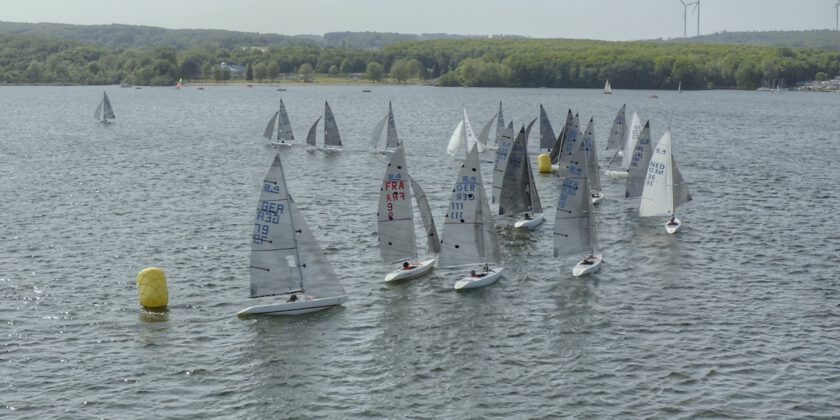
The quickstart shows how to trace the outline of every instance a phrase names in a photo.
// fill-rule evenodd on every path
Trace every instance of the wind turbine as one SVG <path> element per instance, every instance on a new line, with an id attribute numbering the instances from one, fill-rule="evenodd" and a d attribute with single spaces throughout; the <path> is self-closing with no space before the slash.
<path id="1" fill-rule="evenodd" d="M 836 24 L 835 31 L 840 31 L 840 0 L 837 0 L 834 6 L 836 15 Z"/>
<path id="2" fill-rule="evenodd" d="M 699 0 L 691 2 L 685 2 L 684 0 L 680 0 L 680 1 L 684 7 L 684 38 L 687 38 L 687 9 L 692 5 L 694 5 L 699 4 Z M 698 18 L 698 29 L 699 27 L 699 16 Z M 840 0 L 836 0 L 839 2 L 840 4 Z M 695 11 L 696 9 L 697 5 L 696 7 L 695 5 Z M 699 33 L 699 28 L 698 31 Z"/>
<path id="3" fill-rule="evenodd" d="M 700 0 L 696 0 L 695 5 L 694 11 L 698 12 L 697 13 L 697 35 L 699 38 L 700 34 Z"/>

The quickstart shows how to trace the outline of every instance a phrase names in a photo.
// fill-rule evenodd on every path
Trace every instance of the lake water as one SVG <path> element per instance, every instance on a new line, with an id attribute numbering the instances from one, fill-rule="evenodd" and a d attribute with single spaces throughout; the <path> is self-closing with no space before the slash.
<path id="1" fill-rule="evenodd" d="M 109 87 L 0 87 L 0 408 L 0 418 L 540 418 L 565 416 L 583 418 L 775 418 L 840 416 L 840 251 L 838 139 L 840 95 L 722 91 L 685 92 L 613 90 L 489 89 L 374 86 L 368 95 L 355 86 L 292 86 L 282 93 L 271 87 L 206 87 L 124 89 Z M 500 100 L 517 127 L 538 115 L 538 104 L 544 104 L 558 133 L 567 108 L 593 118 L 603 167 L 607 132 L 621 103 L 651 122 L 654 141 L 670 126 L 675 156 L 695 200 L 677 212 L 685 225 L 679 235 L 666 235 L 662 218 L 638 218 L 637 200 L 623 200 L 623 183 L 604 179 L 606 198 L 596 211 L 605 265 L 594 277 L 573 278 L 573 260 L 552 257 L 553 206 L 559 195 L 555 177 L 542 175 L 536 179 L 548 221 L 535 233 L 514 232 L 505 219 L 498 219 L 507 276 L 490 287 L 461 294 L 451 289 L 460 272 L 439 270 L 430 276 L 391 286 L 381 282 L 389 267 L 379 261 L 375 223 L 376 201 L 387 157 L 371 151 L 369 134 L 393 100 L 399 133 L 406 144 L 409 169 L 428 194 L 440 229 L 459 163 L 446 156 L 445 148 L 462 106 L 467 105 L 476 131 L 495 112 Z M 289 187 L 351 298 L 344 306 L 303 317 L 239 319 L 234 314 L 255 301 L 248 299 L 250 238 L 259 189 L 274 154 L 261 135 L 282 94 L 299 140 L 329 101 L 336 115 L 346 150 L 331 156 L 295 148 L 281 152 Z M 156 317 L 138 309 L 135 275 L 146 266 L 163 267 L 169 280 L 170 312 Z M 91 116 L 105 89 L 117 114 L 116 124 L 102 127 Z M 484 180 L 489 183 L 492 167 L 484 164 Z"/>

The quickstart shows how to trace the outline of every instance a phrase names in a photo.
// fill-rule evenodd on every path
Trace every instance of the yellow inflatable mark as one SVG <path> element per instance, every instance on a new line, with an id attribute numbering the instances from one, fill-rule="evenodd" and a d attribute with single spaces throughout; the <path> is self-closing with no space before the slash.
<path id="1" fill-rule="evenodd" d="M 166 277 L 162 269 L 155 267 L 151 267 L 143 270 L 138 273 L 136 281 L 139 295 L 139 302 L 143 307 L 152 309 L 159 308 L 165 308 L 168 304 L 168 291 Z"/>
<path id="2" fill-rule="evenodd" d="M 539 154 L 538 157 L 538 169 L 540 173 L 551 173 L 552 171 L 551 163 L 551 159 L 549 154 Z"/>

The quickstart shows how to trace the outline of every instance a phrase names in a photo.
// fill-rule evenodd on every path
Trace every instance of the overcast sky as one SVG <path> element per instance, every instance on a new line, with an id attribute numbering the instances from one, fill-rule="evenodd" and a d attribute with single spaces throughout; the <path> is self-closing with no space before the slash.
<path id="1" fill-rule="evenodd" d="M 0 20 L 18 22 L 49 22 L 83 24 L 107 24 L 114 23 L 158 26 L 168 28 L 206 28 L 293 35 L 298 34 L 319 34 L 338 31 L 371 31 L 408 33 L 511 34 L 535 37 L 625 40 L 681 37 L 683 33 L 683 5 L 677 0 L 336 0 L 0 0 Z M 835 25 L 835 0 L 701 0 L 700 34 L 722 31 L 832 29 Z M 689 7 L 688 30 L 690 35 L 697 32 L 696 14 Z"/>

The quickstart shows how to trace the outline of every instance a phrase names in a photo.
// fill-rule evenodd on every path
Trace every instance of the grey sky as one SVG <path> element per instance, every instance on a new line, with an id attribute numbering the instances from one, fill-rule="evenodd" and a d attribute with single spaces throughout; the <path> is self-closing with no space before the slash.
<path id="1" fill-rule="evenodd" d="M 0 0 L 0 20 L 19 22 L 51 22 L 81 24 L 105 24 L 116 23 L 158 26 L 169 28 L 206 28 L 293 35 L 298 34 L 320 34 L 337 31 L 371 31 L 408 33 L 511 34 L 539 37 L 620 40 L 681 37 L 683 32 L 683 6 L 677 0 L 327 0 L 24 0 Z M 833 29 L 835 24 L 834 0 L 701 0 L 701 34 L 720 31 Z M 696 34 L 696 15 L 689 13 L 688 34 Z"/>

